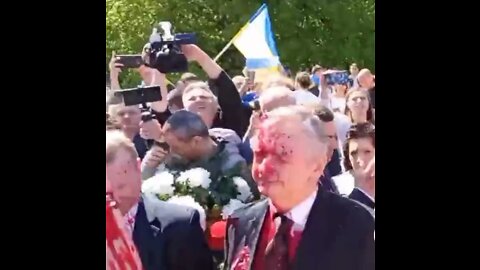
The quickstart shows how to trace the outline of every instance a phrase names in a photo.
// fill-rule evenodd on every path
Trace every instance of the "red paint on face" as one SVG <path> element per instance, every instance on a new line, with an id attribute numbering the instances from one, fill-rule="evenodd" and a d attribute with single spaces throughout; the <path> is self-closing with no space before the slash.
<path id="1" fill-rule="evenodd" d="M 257 148 L 254 153 L 255 157 L 254 163 L 252 167 L 253 175 L 256 180 L 271 180 L 274 175 L 277 174 L 277 168 L 287 161 L 294 151 L 288 145 L 290 141 L 290 136 L 288 136 L 284 133 L 280 133 L 263 125 L 259 128 L 258 143 Z"/>

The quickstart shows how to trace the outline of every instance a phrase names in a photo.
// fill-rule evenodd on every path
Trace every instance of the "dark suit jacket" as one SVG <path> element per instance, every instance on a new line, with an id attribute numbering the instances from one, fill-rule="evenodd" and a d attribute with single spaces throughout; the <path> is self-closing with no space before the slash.
<path id="1" fill-rule="evenodd" d="M 296 253 L 296 257 L 293 264 L 293 270 L 375 270 L 374 218 L 365 208 L 347 198 L 326 191 L 320 187 L 316 198 L 311 210 Z M 269 206 L 268 201 L 264 200 L 237 210 L 227 221 L 227 229 L 225 254 L 226 258 L 224 269 L 231 269 L 232 263 L 237 257 L 239 252 L 246 246 L 250 249 L 250 258 L 255 258 L 255 251 L 267 210 Z M 248 264 L 252 267 L 252 259 Z"/>
<path id="2" fill-rule="evenodd" d="M 375 207 L 375 202 L 370 199 L 370 198 L 357 188 L 354 188 L 352 192 L 348 197 L 351 199 L 361 203 L 362 204 L 372 209 L 376 208 Z"/>
<path id="3" fill-rule="evenodd" d="M 332 181 L 331 175 L 327 167 L 325 167 L 323 175 L 319 178 L 319 182 L 322 187 L 326 190 L 334 193 L 339 194 L 339 192 L 337 187 L 333 180 Z"/>
<path id="4" fill-rule="evenodd" d="M 340 157 L 337 150 L 335 150 L 331 159 L 325 168 L 323 174 L 319 179 L 320 184 L 327 190 L 331 192 L 339 194 L 338 188 L 334 182 L 331 178 L 341 173 L 342 171 L 340 164 Z"/>
<path id="5" fill-rule="evenodd" d="M 212 255 L 206 242 L 204 234 L 199 222 L 199 214 L 195 209 L 159 201 L 151 202 L 151 200 L 142 199 L 138 207 L 133 234 L 133 240 L 138 250 L 144 270 L 210 270 L 214 269 Z M 145 207 L 146 202 L 148 202 L 148 211 Z"/>

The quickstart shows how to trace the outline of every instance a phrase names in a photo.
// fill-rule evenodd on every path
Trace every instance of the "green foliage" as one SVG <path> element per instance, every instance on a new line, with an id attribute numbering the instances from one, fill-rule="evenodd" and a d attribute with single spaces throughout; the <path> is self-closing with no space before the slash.
<path id="1" fill-rule="evenodd" d="M 349 63 L 356 62 L 362 67 L 366 66 L 375 71 L 375 0 L 272 0 L 267 2 L 281 62 L 294 70 L 317 64 L 347 68 Z M 212 57 L 219 53 L 222 49 L 245 24 L 263 1 L 255 0 L 137 0 L 106 0 L 106 34 L 107 38 L 106 63 L 108 64 L 112 50 L 118 53 L 139 53 L 146 42 L 154 25 L 160 21 L 170 20 L 176 28 L 176 32 L 197 32 L 199 46 Z M 241 73 L 245 59 L 233 46 L 219 59 L 219 63 L 231 76 Z M 139 81 L 138 75 L 131 72 L 122 75 L 122 82 L 124 87 L 136 86 Z M 191 71 L 200 75 L 204 75 L 196 65 L 192 65 Z M 168 76 L 172 81 L 178 76 Z"/>
<path id="2" fill-rule="evenodd" d="M 157 194 L 157 198 L 160 200 L 164 201 L 168 201 L 172 196 L 165 194 Z"/>
<path id="3" fill-rule="evenodd" d="M 236 198 L 239 193 L 238 194 L 237 188 L 233 181 L 230 177 L 223 176 L 216 180 L 217 181 L 212 181 L 210 188 L 212 198 L 215 204 L 221 206 L 228 204 L 231 198 Z"/>

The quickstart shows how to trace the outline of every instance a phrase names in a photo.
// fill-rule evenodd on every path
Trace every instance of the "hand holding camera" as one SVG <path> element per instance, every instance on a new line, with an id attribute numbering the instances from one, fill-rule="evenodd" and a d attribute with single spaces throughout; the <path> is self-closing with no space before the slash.
<path id="1" fill-rule="evenodd" d="M 115 52 L 112 52 L 112 57 L 109 64 L 109 68 L 111 77 L 113 77 L 117 78 L 120 72 L 121 72 L 121 67 L 122 69 L 123 65 L 122 63 L 118 63 L 119 58 L 117 57 Z"/>

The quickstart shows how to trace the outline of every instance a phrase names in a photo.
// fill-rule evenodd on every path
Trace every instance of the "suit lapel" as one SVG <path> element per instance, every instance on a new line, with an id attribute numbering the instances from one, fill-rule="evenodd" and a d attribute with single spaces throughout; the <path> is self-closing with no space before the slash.
<path id="1" fill-rule="evenodd" d="M 373 209 L 375 208 L 375 202 L 373 201 L 369 198 L 363 192 L 356 188 L 354 188 L 352 192 L 349 196 L 350 199 L 355 200 Z"/>
<path id="2" fill-rule="evenodd" d="M 153 245 L 153 232 L 148 221 L 143 201 L 139 201 L 137 214 L 135 220 L 135 225 L 132 236 L 135 244 L 139 252 L 140 257 L 144 268 L 148 270 L 150 268 L 148 264 L 149 260 L 151 246 Z"/>
<path id="3" fill-rule="evenodd" d="M 310 212 L 298 247 L 293 265 L 293 270 L 306 270 L 315 269 L 320 265 L 324 265 L 323 262 L 327 253 L 329 244 L 329 219 L 327 193 L 323 188 L 319 187 L 318 193 Z"/>
<path id="4" fill-rule="evenodd" d="M 248 244 L 249 249 L 251 252 L 251 257 L 248 268 L 250 270 L 255 256 L 255 252 L 258 245 L 259 238 L 269 204 L 268 203 L 268 199 L 264 201 L 259 203 L 255 208 L 251 209 L 252 213 L 249 217 L 248 223 L 246 228 L 250 228 L 247 234 L 247 238 L 246 240 Z"/>
<path id="5" fill-rule="evenodd" d="M 242 249 L 247 246 L 250 252 L 250 259 L 248 269 L 250 269 L 253 262 L 254 257 L 261 231 L 265 218 L 268 207 L 268 200 L 264 200 L 249 208 L 244 211 L 238 213 L 230 218 L 232 225 L 228 228 L 229 240 L 229 245 L 233 248 L 229 252 L 230 265 L 232 264 Z"/>

